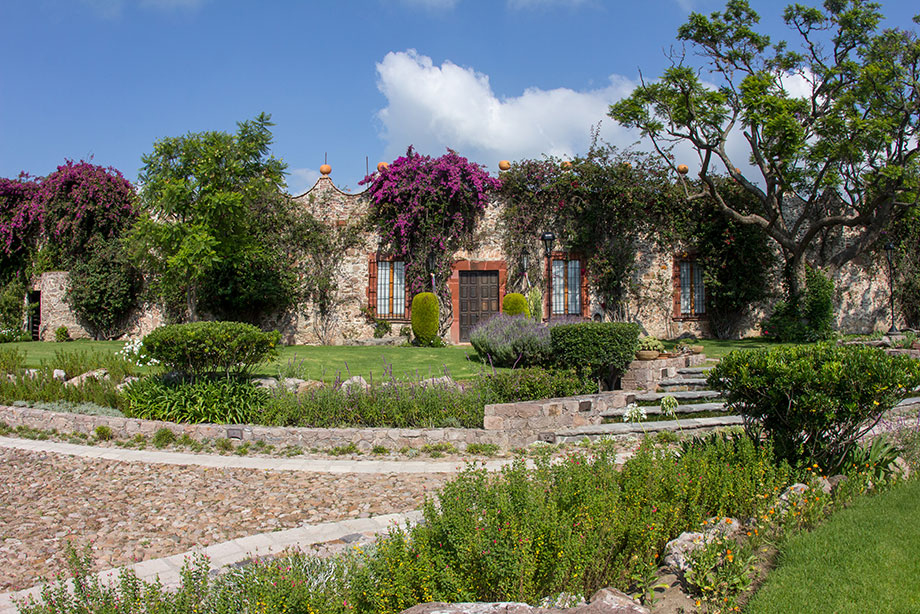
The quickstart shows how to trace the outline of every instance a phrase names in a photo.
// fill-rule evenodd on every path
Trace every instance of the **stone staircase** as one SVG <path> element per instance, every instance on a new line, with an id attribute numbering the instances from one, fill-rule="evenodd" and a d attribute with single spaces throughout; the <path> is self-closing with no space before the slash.
<path id="1" fill-rule="evenodd" d="M 649 418 L 655 418 L 664 414 L 660 404 L 662 398 L 672 396 L 679 402 L 675 412 L 677 420 L 646 420 L 641 423 L 624 422 L 623 418 L 627 411 L 625 407 L 610 408 L 600 413 L 604 420 L 603 424 L 566 428 L 555 432 L 555 441 L 560 442 L 578 441 L 587 439 L 594 440 L 604 437 L 670 431 L 695 431 L 742 424 L 742 417 L 728 414 L 718 392 L 708 389 L 706 376 L 711 366 L 678 368 L 675 376 L 661 380 L 656 391 L 635 393 L 631 400 L 641 406 Z M 698 414 L 716 412 L 723 415 L 694 417 Z"/>

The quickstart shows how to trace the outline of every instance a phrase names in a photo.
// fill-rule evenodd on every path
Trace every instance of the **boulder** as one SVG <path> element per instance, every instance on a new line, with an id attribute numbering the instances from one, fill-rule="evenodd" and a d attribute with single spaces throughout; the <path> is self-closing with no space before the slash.
<path id="1" fill-rule="evenodd" d="M 296 392 L 301 384 L 306 381 L 301 379 L 295 378 L 289 378 L 285 377 L 281 382 L 285 389 L 291 392 Z"/>
<path id="2" fill-rule="evenodd" d="M 342 382 L 341 387 L 344 390 L 349 390 L 353 388 L 358 388 L 366 391 L 369 387 L 368 384 L 364 378 L 356 375 Z"/>
<path id="3" fill-rule="evenodd" d="M 296 392 L 299 394 L 305 394 L 315 390 L 322 389 L 325 385 L 323 382 L 315 380 L 303 380 L 297 387 Z"/>
<path id="4" fill-rule="evenodd" d="M 257 387 L 269 390 L 275 390 L 278 386 L 278 380 L 273 377 L 266 377 L 262 378 L 254 378 L 250 381 Z"/>
<path id="5" fill-rule="evenodd" d="M 61 369 L 54 369 L 52 374 L 53 380 L 63 381 L 67 381 L 67 376 L 65 371 Z"/>
<path id="6" fill-rule="evenodd" d="M 911 476 L 911 470 L 910 466 L 904 458 L 899 455 L 893 462 L 890 467 L 894 475 L 906 480 Z"/>
<path id="7" fill-rule="evenodd" d="M 604 588 L 595 593 L 587 604 L 583 603 L 570 608 L 548 608 L 532 606 L 524 603 L 514 602 L 470 603 L 434 603 L 420 604 L 403 611 L 401 614 L 649 614 L 649 610 L 639 604 L 623 593 L 613 588 Z"/>
<path id="8" fill-rule="evenodd" d="M 663 564 L 680 577 L 690 569 L 689 559 L 689 555 L 696 550 L 700 548 L 708 542 L 707 536 L 700 532 L 684 532 L 674 539 L 668 542 L 665 547 L 663 560 Z"/>
<path id="9" fill-rule="evenodd" d="M 449 376 L 445 375 L 443 376 L 430 378 L 420 381 L 418 385 L 425 388 L 442 388 L 460 391 L 462 387 Z"/>
<path id="10" fill-rule="evenodd" d="M 847 481 L 848 477 L 844 475 L 840 474 L 839 475 L 835 475 L 828 478 L 827 481 L 830 486 L 832 492 L 836 490 L 843 482 Z"/>
<path id="11" fill-rule="evenodd" d="M 99 380 L 108 381 L 110 378 L 106 368 L 100 368 L 82 374 L 64 382 L 65 386 L 79 386 L 88 380 Z"/>
<path id="12" fill-rule="evenodd" d="M 115 391 L 121 392 L 125 390 L 128 386 L 134 382 L 139 380 L 140 378 L 136 376 L 126 376 L 122 382 L 115 387 Z"/>
<path id="13" fill-rule="evenodd" d="M 796 495 L 801 495 L 808 491 L 809 487 L 802 483 L 795 483 L 787 488 L 779 497 L 780 500 L 788 502 L 791 496 Z"/>

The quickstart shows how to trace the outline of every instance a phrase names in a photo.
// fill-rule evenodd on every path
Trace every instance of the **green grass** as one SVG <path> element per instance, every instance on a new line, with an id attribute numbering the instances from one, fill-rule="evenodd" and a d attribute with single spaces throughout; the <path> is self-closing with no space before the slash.
<path id="1" fill-rule="evenodd" d="M 734 340 L 712 339 L 703 339 L 689 343 L 704 345 L 704 354 L 709 358 L 720 359 L 732 351 L 737 350 L 764 349 L 774 348 L 792 344 L 785 344 L 759 337 L 747 338 Z M 668 349 L 672 348 L 674 344 L 673 342 L 665 342 Z"/>
<path id="2" fill-rule="evenodd" d="M 920 612 L 920 588 L 916 581 L 920 576 L 920 525 L 917 521 L 917 512 L 920 508 L 920 481 L 911 481 L 879 496 L 860 498 L 851 507 L 834 515 L 828 522 L 812 532 L 794 536 L 782 548 L 778 567 L 769 575 L 765 584 L 744 610 L 749 614 L 775 614 L 809 612 L 832 612 L 840 614 L 870 612 L 876 614 Z"/>
<path id="3" fill-rule="evenodd" d="M 421 379 L 443 375 L 445 368 L 455 380 L 472 379 L 484 368 L 492 368 L 482 364 L 470 346 L 451 346 L 440 348 L 398 347 L 328 346 L 287 346 L 280 349 L 279 357 L 275 361 L 260 366 L 256 371 L 258 375 L 275 377 L 290 364 L 296 366 L 297 374 L 291 376 L 331 382 L 337 375 L 345 379 L 353 375 L 360 375 L 369 381 L 373 379 L 379 381 L 389 377 L 388 373 L 399 379 Z M 56 351 L 84 351 L 89 354 L 96 352 L 115 353 L 123 348 L 125 342 L 80 340 L 67 343 L 43 342 L 19 342 L 3 344 L 2 348 L 21 349 L 26 355 L 26 368 L 38 368 L 43 361 L 50 362 Z"/>

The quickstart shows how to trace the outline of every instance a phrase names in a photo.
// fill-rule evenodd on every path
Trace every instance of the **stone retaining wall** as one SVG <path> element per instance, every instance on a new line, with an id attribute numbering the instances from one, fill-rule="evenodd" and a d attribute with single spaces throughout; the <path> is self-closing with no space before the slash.
<path id="1" fill-rule="evenodd" d="M 462 451 L 471 443 L 494 444 L 506 449 L 526 445 L 536 440 L 533 434 L 479 429 L 448 428 L 434 429 L 359 428 L 334 428 L 330 429 L 245 425 L 183 424 L 139 419 L 54 412 L 24 407 L 0 406 L 0 420 L 12 427 L 23 426 L 46 430 L 55 429 L 60 432 L 77 432 L 92 434 L 98 425 L 108 426 L 117 438 L 130 438 L 137 434 L 152 437 L 158 429 L 168 428 L 178 435 L 187 434 L 195 440 L 229 438 L 247 441 L 262 440 L 277 447 L 288 445 L 307 448 L 326 449 L 354 443 L 359 449 L 366 452 L 379 445 L 398 451 L 401 447 L 420 448 L 427 444 L 450 442 Z"/>
<path id="2" fill-rule="evenodd" d="M 603 419 L 599 414 L 609 408 L 623 407 L 632 400 L 632 394 L 627 391 L 610 391 L 602 393 L 572 397 L 489 405 L 485 407 L 484 427 L 487 431 L 513 433 L 516 437 L 530 442 L 538 440 L 550 440 L 550 436 L 557 429 L 601 424 Z"/>
<path id="3" fill-rule="evenodd" d="M 631 362 L 621 379 L 621 388 L 625 390 L 656 390 L 661 379 L 674 378 L 677 374 L 677 370 L 681 368 L 703 366 L 706 362 L 706 356 L 702 354 L 683 354 L 672 358 L 661 358 L 645 361 L 636 360 Z"/>

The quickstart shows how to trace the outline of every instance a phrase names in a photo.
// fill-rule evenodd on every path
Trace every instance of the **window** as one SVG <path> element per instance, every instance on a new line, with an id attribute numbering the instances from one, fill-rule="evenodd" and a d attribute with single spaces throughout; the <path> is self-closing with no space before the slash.
<path id="1" fill-rule="evenodd" d="M 580 260 L 553 259 L 552 264 L 552 315 L 582 315 L 582 270 Z"/>
<path id="2" fill-rule="evenodd" d="M 679 309 L 677 315 L 681 317 L 701 317 L 706 315 L 705 304 L 705 289 L 703 280 L 702 269 L 694 259 L 682 259 L 678 261 L 679 299 L 678 305 Z"/>
<path id="3" fill-rule="evenodd" d="M 401 261 L 377 261 L 376 302 L 376 312 L 378 318 L 405 318 L 405 263 Z"/>

